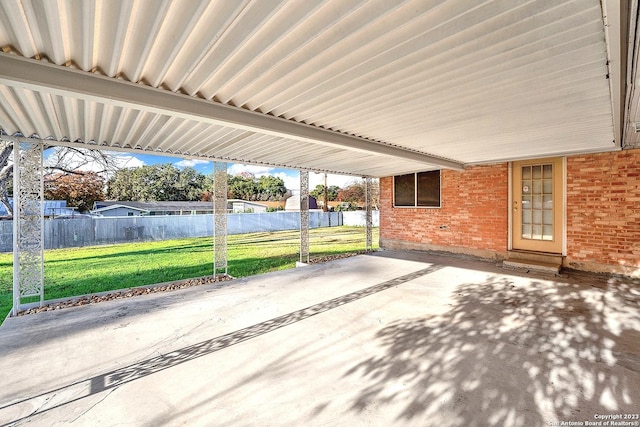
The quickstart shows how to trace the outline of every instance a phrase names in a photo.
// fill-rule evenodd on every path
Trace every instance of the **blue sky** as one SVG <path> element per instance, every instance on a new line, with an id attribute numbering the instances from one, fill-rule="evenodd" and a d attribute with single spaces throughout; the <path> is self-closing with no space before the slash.
<path id="1" fill-rule="evenodd" d="M 183 159 L 176 157 L 161 156 L 148 154 L 126 153 L 111 153 L 118 157 L 120 167 L 138 167 L 144 165 L 150 165 L 170 163 L 179 168 L 188 167 L 192 167 L 199 172 L 205 174 L 209 174 L 213 172 L 213 163 L 209 161 L 193 159 Z M 296 170 L 263 166 L 256 166 L 230 163 L 228 167 L 229 174 L 236 175 L 242 172 L 251 172 L 257 177 L 270 175 L 282 178 L 288 190 L 295 190 L 299 189 L 299 172 Z M 328 175 L 327 182 L 329 186 L 336 185 L 343 188 L 353 182 L 358 180 L 358 177 L 338 175 Z M 310 189 L 313 190 L 317 184 L 323 184 L 324 178 L 323 174 L 310 173 Z M 81 169 L 87 170 L 91 170 L 93 166 L 89 165 Z"/>

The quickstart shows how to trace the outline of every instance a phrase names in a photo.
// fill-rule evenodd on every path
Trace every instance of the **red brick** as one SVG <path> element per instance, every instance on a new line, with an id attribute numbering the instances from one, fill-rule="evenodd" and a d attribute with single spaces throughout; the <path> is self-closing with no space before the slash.
<path id="1" fill-rule="evenodd" d="M 640 243 L 640 224 L 637 216 L 632 213 L 638 209 L 640 200 L 640 150 L 629 150 L 621 152 L 603 153 L 567 158 L 567 259 L 578 258 L 591 262 L 613 265 L 634 265 L 640 267 L 640 256 L 631 250 Z M 599 174 L 588 172 L 595 169 L 601 170 Z M 601 167 L 605 163 L 612 167 Z"/>
<path id="2" fill-rule="evenodd" d="M 508 170 L 506 164 L 468 167 L 464 172 L 442 171 L 441 180 L 441 208 L 418 208 L 412 209 L 392 208 L 392 177 L 382 178 L 380 182 L 381 192 L 380 196 L 381 216 L 384 220 L 380 232 L 383 239 L 403 240 L 412 243 L 427 243 L 439 246 L 465 247 L 476 249 L 487 249 L 503 253 L 507 250 L 507 232 Z M 416 229 L 415 233 L 406 233 L 406 229 Z M 446 229 L 439 228 L 446 225 Z"/>
<path id="3" fill-rule="evenodd" d="M 578 259 L 582 262 L 640 267 L 640 257 L 638 249 L 640 245 L 640 149 L 567 157 L 567 183 L 566 188 L 567 210 L 567 261 Z M 410 243 L 427 243 L 443 247 L 462 247 L 487 250 L 502 253 L 507 251 L 508 167 L 504 164 L 468 167 L 464 172 L 442 171 L 441 188 L 442 207 L 438 209 L 406 208 L 392 208 L 392 177 L 382 178 L 380 182 L 381 229 L 380 234 L 382 239 L 401 240 Z"/>

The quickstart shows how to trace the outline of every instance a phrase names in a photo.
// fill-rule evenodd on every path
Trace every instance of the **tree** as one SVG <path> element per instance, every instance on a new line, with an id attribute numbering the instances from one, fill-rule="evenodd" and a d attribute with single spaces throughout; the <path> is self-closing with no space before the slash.
<path id="1" fill-rule="evenodd" d="M 200 201 L 213 201 L 214 196 L 213 194 L 214 180 L 214 176 L 215 175 L 211 174 L 204 177 L 202 189 L 203 190 L 200 195 Z"/>
<path id="2" fill-rule="evenodd" d="M 180 171 L 178 168 L 170 164 L 163 164 L 161 165 L 143 166 L 134 170 L 133 178 L 135 179 L 134 184 L 143 198 L 133 200 L 150 201 L 170 201 L 185 200 L 178 195 L 179 191 L 178 186 Z"/>
<path id="3" fill-rule="evenodd" d="M 243 173 L 235 176 L 228 175 L 228 197 L 231 198 L 246 200 L 255 200 L 255 196 L 257 193 L 257 185 L 254 175 L 247 173 Z"/>
<path id="4" fill-rule="evenodd" d="M 380 185 L 379 179 L 374 179 L 372 180 L 371 189 L 371 203 L 372 209 L 377 210 L 379 210 L 380 204 L 379 205 L 380 197 Z"/>
<path id="5" fill-rule="evenodd" d="M 339 191 L 337 199 L 344 202 L 349 202 L 353 204 L 364 204 L 366 201 L 366 190 L 364 181 L 357 181 L 352 183 L 345 188 Z M 376 179 L 372 180 L 371 193 L 372 198 L 371 203 L 372 209 L 377 210 L 379 207 L 379 180 Z"/>
<path id="6" fill-rule="evenodd" d="M 364 183 L 353 183 L 345 188 L 340 190 L 338 194 L 338 199 L 344 202 L 361 203 L 361 204 L 365 203 L 365 192 Z"/>
<path id="7" fill-rule="evenodd" d="M 248 172 L 244 172 L 234 176 L 228 175 L 228 197 L 231 198 L 255 201 L 278 201 L 283 199 L 287 192 L 284 182 L 281 178 L 272 176 L 262 176 L 258 179 L 252 174 Z"/>
<path id="8" fill-rule="evenodd" d="M 3 144 L 0 149 L 0 203 L 2 203 L 9 215 L 12 216 L 12 208 L 9 202 L 10 191 L 12 190 L 13 166 L 9 160 L 13 151 L 12 144 Z"/>
<path id="9" fill-rule="evenodd" d="M 80 212 L 84 212 L 91 209 L 95 201 L 104 200 L 104 179 L 94 172 L 76 172 L 68 174 L 60 173 L 45 176 L 44 183 L 44 197 L 48 200 L 65 200 L 68 207 L 77 207 Z"/>
<path id="10" fill-rule="evenodd" d="M 107 198 L 113 200 L 129 201 L 134 200 L 141 200 L 136 198 L 137 189 L 134 189 L 134 179 L 133 175 L 135 168 L 126 168 L 118 171 L 114 176 L 110 178 L 107 184 Z"/>
<path id="11" fill-rule="evenodd" d="M 71 147 L 51 146 L 44 146 L 45 156 L 44 175 L 48 175 L 56 173 L 62 173 L 67 175 L 80 174 L 86 173 L 81 170 L 90 165 L 94 168 L 98 167 L 98 169 L 93 171 L 99 175 L 116 171 L 118 167 L 117 157 L 112 153 L 99 150 Z M 13 148 L 13 144 L 9 143 L 0 146 L 0 201 L 5 207 L 11 217 L 13 213 L 9 200 L 12 192 L 13 166 L 12 160 Z"/>
<path id="12" fill-rule="evenodd" d="M 180 199 L 178 200 L 194 201 L 201 200 L 204 192 L 213 188 L 206 176 L 198 172 L 193 167 L 185 167 L 179 172 L 177 183 L 175 184 L 177 195 Z"/>
<path id="13" fill-rule="evenodd" d="M 277 201 L 282 200 L 282 197 L 286 194 L 287 190 L 284 183 L 284 180 L 281 178 L 268 175 L 266 176 L 261 176 L 258 180 L 258 191 L 259 193 L 258 200 L 267 201 Z"/>
<path id="14" fill-rule="evenodd" d="M 99 150 L 71 147 L 49 146 L 45 148 L 45 161 L 44 165 L 45 171 L 45 175 L 58 172 L 68 174 L 85 173 L 82 171 L 90 166 L 92 171 L 103 177 L 116 172 L 120 167 L 118 160 L 118 156 L 110 152 Z"/>
<path id="15" fill-rule="evenodd" d="M 352 202 L 343 202 L 336 205 L 335 210 L 338 211 L 354 211 L 358 209 L 358 207 L 356 203 Z"/>
<path id="16" fill-rule="evenodd" d="M 144 166 L 136 168 L 121 169 L 117 171 L 108 183 L 107 195 L 109 199 L 125 201 L 198 201 L 206 197 L 206 192 L 211 190 L 211 180 L 199 173 L 195 169 L 188 167 L 181 170 L 170 164 Z"/>
<path id="17" fill-rule="evenodd" d="M 337 199 L 340 188 L 334 185 L 327 187 L 327 195 L 328 201 L 334 201 Z M 324 185 L 318 184 L 313 191 L 309 194 L 317 200 L 324 200 Z"/>

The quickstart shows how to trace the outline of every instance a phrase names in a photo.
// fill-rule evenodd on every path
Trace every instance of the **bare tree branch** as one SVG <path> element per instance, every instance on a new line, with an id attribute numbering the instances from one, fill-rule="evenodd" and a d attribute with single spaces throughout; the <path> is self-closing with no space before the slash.
<path id="1" fill-rule="evenodd" d="M 86 172 L 87 168 L 106 179 L 119 169 L 117 158 L 115 154 L 99 150 L 74 147 L 46 146 L 47 158 L 44 165 L 44 175 L 62 176 L 67 175 L 80 175 Z M 0 202 L 6 209 L 10 217 L 14 215 L 9 200 L 9 191 L 13 177 L 13 165 L 11 161 L 13 150 L 13 144 L 8 142 L 3 144 L 0 140 Z"/>
<path id="2" fill-rule="evenodd" d="M 7 186 L 11 182 L 13 175 L 13 166 L 10 160 L 13 149 L 13 145 L 9 143 L 0 144 L 0 202 L 5 208 L 9 216 L 13 217 L 13 210 L 11 205 L 9 202 L 9 196 Z"/>
<path id="3" fill-rule="evenodd" d="M 46 173 L 61 172 L 67 174 L 77 174 L 80 172 L 86 172 L 85 168 L 91 164 L 92 171 L 102 175 L 111 175 L 119 169 L 117 162 L 116 155 L 99 150 L 71 147 L 46 147 L 45 150 L 52 150 L 45 165 Z M 100 165 L 100 169 L 95 168 Z"/>

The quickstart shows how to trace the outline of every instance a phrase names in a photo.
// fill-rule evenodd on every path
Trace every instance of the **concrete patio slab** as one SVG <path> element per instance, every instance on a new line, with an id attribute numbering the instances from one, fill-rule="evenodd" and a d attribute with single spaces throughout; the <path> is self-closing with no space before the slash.
<path id="1" fill-rule="evenodd" d="M 289 426 L 293 425 L 544 426 L 572 422 L 631 422 L 638 426 L 640 409 L 640 284 L 629 279 L 572 273 L 563 277 L 517 273 L 486 262 L 428 254 L 388 251 L 285 271 L 176 291 L 12 318 L 0 326 L 0 425 L 186 425 Z"/>

